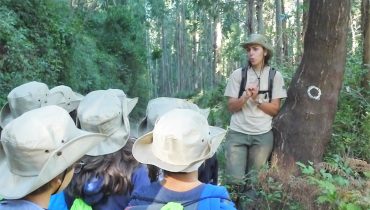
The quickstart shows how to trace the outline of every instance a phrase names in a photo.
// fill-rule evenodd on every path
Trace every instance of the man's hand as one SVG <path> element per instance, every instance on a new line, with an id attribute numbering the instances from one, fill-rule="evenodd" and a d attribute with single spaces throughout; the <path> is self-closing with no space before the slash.
<path id="1" fill-rule="evenodd" d="M 257 100 L 255 99 L 257 98 L 259 89 L 257 85 L 253 84 L 249 85 L 248 84 L 246 91 L 247 92 L 249 93 L 247 93 L 253 100 Z"/>

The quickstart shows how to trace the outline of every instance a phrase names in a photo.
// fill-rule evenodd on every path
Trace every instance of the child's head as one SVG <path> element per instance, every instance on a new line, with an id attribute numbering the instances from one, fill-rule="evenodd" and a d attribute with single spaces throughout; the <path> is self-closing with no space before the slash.
<path id="1" fill-rule="evenodd" d="M 100 144 L 92 150 L 88 152 L 86 156 L 81 159 L 83 166 L 76 171 L 73 182 L 67 189 L 68 194 L 78 197 L 83 197 L 85 188 L 84 185 L 94 178 L 99 176 L 102 191 L 106 194 L 110 194 L 128 192 L 131 190 L 131 176 L 134 170 L 139 164 L 132 156 L 132 149 L 133 141 L 129 140 L 130 136 L 130 125 L 128 116 L 137 102 L 137 98 L 131 99 L 126 97 L 125 93 L 121 90 L 115 89 L 110 89 L 106 90 L 99 90 L 91 92 L 84 97 L 77 110 L 77 121 L 83 130 L 101 133 L 108 135 L 108 139 Z"/>
<path id="2" fill-rule="evenodd" d="M 0 117 L 0 124 L 3 129 L 9 122 L 10 122 L 24 113 L 31 110 L 42 107 L 46 103 L 49 90 L 48 86 L 46 84 L 39 82 L 33 81 L 20 85 L 15 88 L 8 94 L 7 98 L 7 102 L 1 110 Z"/>
<path id="3" fill-rule="evenodd" d="M 77 109 L 78 106 L 83 97 L 82 95 L 73 91 L 70 87 L 63 85 L 58 85 L 60 86 L 56 86 L 50 90 L 47 98 L 46 105 L 55 105 L 59 106 L 63 108 L 68 112 L 71 112 Z"/>
<path id="4" fill-rule="evenodd" d="M 201 113 L 207 118 L 209 114 L 210 109 L 201 109 L 195 104 L 191 102 L 184 99 L 167 97 L 160 97 L 150 100 L 148 103 L 146 111 L 146 115 L 141 121 L 139 124 L 138 129 L 138 134 L 141 135 L 153 130 L 156 121 L 164 114 L 174 109 L 190 109 Z"/>
<path id="5" fill-rule="evenodd" d="M 67 170 L 88 151 L 95 146 L 106 139 L 106 135 L 87 132 L 77 128 L 66 110 L 53 105 L 32 110 L 25 113 L 15 119 L 6 126 L 2 132 L 0 150 L 0 196 L 6 199 L 17 199 L 22 198 L 31 193 L 40 191 L 48 189 L 48 182 L 59 176 L 62 180 L 58 188 L 63 188 L 67 184 L 62 181 L 69 182 L 65 177 L 70 170 Z"/>
<path id="6" fill-rule="evenodd" d="M 103 142 L 92 150 L 87 153 L 87 155 L 96 156 L 114 153 L 124 147 L 130 136 L 130 125 L 128 116 L 136 104 L 137 102 L 137 98 L 131 99 L 126 97 L 125 93 L 121 90 L 115 89 L 109 89 L 107 90 L 99 90 L 88 93 L 81 102 L 77 110 L 77 120 L 81 128 L 81 129 L 92 132 L 102 133 L 108 135 L 109 137 L 108 141 Z"/>
<path id="7" fill-rule="evenodd" d="M 66 192 L 70 195 L 76 197 L 82 197 L 87 196 L 85 191 L 87 183 L 91 182 L 92 178 L 101 177 L 101 185 L 99 187 L 104 194 L 120 194 L 132 191 L 131 176 L 134 170 L 139 164 L 132 156 L 132 150 L 133 140 L 128 140 L 124 147 L 113 153 L 97 156 L 92 156 L 86 155 L 76 164 L 72 183 L 66 188 Z"/>
<path id="8" fill-rule="evenodd" d="M 153 131 L 139 138 L 135 143 L 133 147 L 133 155 L 139 162 L 154 165 L 166 171 L 173 172 L 192 172 L 198 170 L 199 166 L 207 159 L 213 156 L 221 142 L 226 132 L 225 130 L 217 127 L 209 126 L 206 118 L 199 112 L 188 109 L 174 109 L 161 116 L 155 125 Z"/>

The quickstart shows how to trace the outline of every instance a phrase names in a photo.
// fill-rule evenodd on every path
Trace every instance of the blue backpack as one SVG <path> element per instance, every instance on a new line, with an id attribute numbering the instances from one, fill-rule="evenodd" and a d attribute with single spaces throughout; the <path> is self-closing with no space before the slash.
<path id="1" fill-rule="evenodd" d="M 154 198 L 150 198 L 141 196 L 134 196 L 133 199 L 136 199 L 150 202 L 151 204 L 143 206 L 130 206 L 125 209 L 132 210 L 150 209 L 173 210 L 183 210 L 191 207 L 191 205 L 198 203 L 198 209 L 205 210 L 209 209 L 210 210 L 236 210 L 234 203 L 229 199 L 227 191 L 225 187 L 216 186 L 211 184 L 206 184 L 204 189 L 199 199 L 181 203 L 176 201 L 161 201 Z"/>

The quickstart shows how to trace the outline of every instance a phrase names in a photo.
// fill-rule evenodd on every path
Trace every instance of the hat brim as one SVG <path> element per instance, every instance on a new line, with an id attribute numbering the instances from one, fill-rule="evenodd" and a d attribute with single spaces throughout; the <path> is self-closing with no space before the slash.
<path id="1" fill-rule="evenodd" d="M 102 141 L 106 140 L 107 136 L 102 134 L 94 134 L 80 130 L 76 130 L 77 136 L 55 151 L 54 151 L 37 176 L 21 176 L 13 173 L 8 169 L 10 168 L 7 161 L 6 162 L 2 156 L 0 163 L 0 196 L 6 199 L 18 199 L 27 195 L 50 181 L 71 166 L 92 148 Z"/>
<path id="2" fill-rule="evenodd" d="M 3 128 L 9 123 L 13 120 L 14 120 L 13 116 L 12 116 L 9 104 L 10 103 L 6 103 L 2 108 L 0 114 L 0 124 L 1 128 Z"/>
<path id="3" fill-rule="evenodd" d="M 127 107 L 128 111 L 127 114 L 131 113 L 131 112 L 136 105 L 138 101 L 138 97 L 134 97 L 136 98 L 127 98 L 128 102 L 127 100 Z"/>
<path id="4" fill-rule="evenodd" d="M 139 123 L 138 128 L 138 135 L 141 136 L 147 133 L 148 131 L 149 133 L 149 130 L 147 126 L 148 126 L 147 123 L 148 123 L 147 116 L 146 117 L 142 119 Z"/>
<path id="5" fill-rule="evenodd" d="M 273 55 L 273 50 L 271 46 L 269 45 L 263 44 L 259 42 L 247 42 L 240 44 L 240 46 L 245 49 L 248 47 L 246 46 L 253 45 L 259 45 L 266 49 L 267 50 L 270 57 L 274 56 Z"/>
<path id="6" fill-rule="evenodd" d="M 208 150 L 202 157 L 197 157 L 191 164 L 183 165 L 176 165 L 168 163 L 166 160 L 162 160 L 156 157 L 153 152 L 153 132 L 150 132 L 139 138 L 135 142 L 133 146 L 133 155 L 135 159 L 142 163 L 154 165 L 164 170 L 174 172 L 190 172 L 198 170 L 198 169 L 205 160 L 213 156 L 217 150 L 223 139 L 226 133 L 226 130 L 216 127 L 210 126 L 210 135 L 211 141 L 208 148 L 204 148 Z"/>

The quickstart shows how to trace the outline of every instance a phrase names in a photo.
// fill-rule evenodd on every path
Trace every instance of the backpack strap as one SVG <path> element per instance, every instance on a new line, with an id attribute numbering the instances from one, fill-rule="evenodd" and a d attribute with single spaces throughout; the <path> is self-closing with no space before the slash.
<path id="1" fill-rule="evenodd" d="M 276 75 L 276 70 L 273 68 L 272 67 L 269 71 L 268 82 L 268 90 L 259 90 L 258 94 L 263 94 L 268 93 L 269 101 L 270 103 L 272 99 L 272 96 L 273 84 L 275 73 Z"/>
<path id="2" fill-rule="evenodd" d="M 182 203 L 178 202 L 183 206 L 186 207 L 203 200 L 211 198 L 218 198 L 224 200 L 226 200 L 232 202 L 230 198 L 223 196 L 218 195 L 214 195 L 212 196 L 204 196 L 194 200 L 189 201 Z M 158 199 L 142 196 L 135 195 L 131 198 L 134 199 L 140 200 L 142 201 L 146 201 L 152 203 L 162 204 L 175 203 L 171 201 L 171 202 L 159 200 Z"/>
<path id="3" fill-rule="evenodd" d="M 272 67 L 269 72 L 268 85 L 268 90 L 269 102 L 271 102 L 272 98 L 273 83 L 276 72 L 276 69 Z"/>
<path id="4" fill-rule="evenodd" d="M 71 210 L 92 210 L 92 207 L 85 203 L 81 198 L 76 198 L 78 199 L 75 199 L 72 206 L 71 205 Z"/>
<path id="5" fill-rule="evenodd" d="M 228 197 L 226 189 L 223 187 L 217 186 L 210 184 L 205 184 L 205 187 L 200 197 L 197 199 L 181 203 L 182 202 L 170 201 L 164 201 L 149 197 L 141 196 L 137 195 L 133 195 L 132 199 L 135 199 L 145 201 L 152 203 L 162 204 L 164 205 L 163 207 L 177 206 L 176 207 L 176 208 L 182 206 L 182 207 L 186 207 L 199 202 L 203 200 L 216 198 L 230 203 L 233 204 L 230 206 L 234 206 L 232 200 Z"/>
<path id="6" fill-rule="evenodd" d="M 247 72 L 248 68 L 247 67 L 243 67 L 241 72 L 242 80 L 241 80 L 239 92 L 238 97 L 239 98 L 241 97 L 245 89 L 245 87 L 247 79 Z"/>

